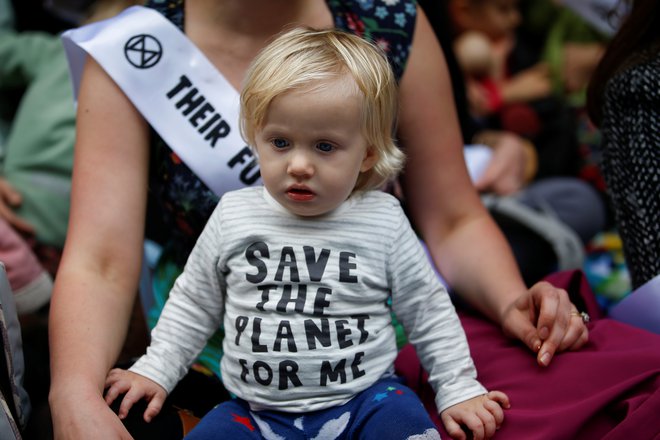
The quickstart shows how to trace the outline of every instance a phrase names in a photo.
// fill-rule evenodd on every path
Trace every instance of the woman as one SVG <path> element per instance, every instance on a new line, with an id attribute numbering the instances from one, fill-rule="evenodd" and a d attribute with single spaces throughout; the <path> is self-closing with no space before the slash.
<path id="1" fill-rule="evenodd" d="M 527 290 L 504 239 L 480 202 L 469 180 L 462 157 L 462 142 L 451 97 L 451 87 L 442 52 L 423 13 L 411 1 L 382 3 L 311 0 L 199 0 L 170 7 L 162 2 L 153 2 L 184 29 L 187 36 L 238 91 L 247 65 L 268 40 L 292 23 L 320 28 L 341 27 L 360 35 L 375 33 L 378 43 L 389 47 L 389 56 L 400 79 L 401 110 L 398 137 L 409 158 L 402 180 L 409 214 L 427 244 L 434 262 L 461 297 L 494 322 L 507 335 L 523 342 L 542 365 L 548 366 L 557 352 L 578 349 L 588 341 L 588 330 L 564 291 L 542 282 Z M 185 247 L 191 245 L 207 217 L 202 213 L 186 217 L 169 212 L 170 222 L 154 231 L 155 219 L 173 204 L 211 209 L 215 202 L 184 199 L 171 176 L 178 171 L 176 157 L 162 145 L 149 148 L 152 134 L 144 118 L 97 63 L 91 60 L 86 65 L 79 93 L 77 138 L 70 229 L 51 305 L 51 353 L 52 379 L 50 401 L 57 438 L 129 438 L 126 429 L 102 399 L 105 375 L 116 361 L 126 335 L 130 313 L 136 297 L 146 219 L 149 236 L 158 239 L 188 235 Z M 154 210 L 147 210 L 148 188 L 161 200 Z M 172 263 L 186 259 L 185 249 L 174 249 Z M 197 193 L 209 192 L 199 181 L 191 184 Z M 383 16 L 389 17 L 390 23 L 381 25 Z"/>
<path id="2" fill-rule="evenodd" d="M 590 117 L 601 129 L 603 136 L 602 172 L 608 186 L 608 194 L 614 209 L 617 226 L 621 235 L 627 265 L 630 271 L 633 289 L 637 289 L 660 273 L 660 204 L 657 199 L 660 188 L 660 135 L 658 131 L 660 100 L 658 84 L 660 77 L 660 8 L 656 0 L 639 0 L 633 2 L 629 16 L 611 42 L 594 75 L 588 90 L 588 109 Z"/>

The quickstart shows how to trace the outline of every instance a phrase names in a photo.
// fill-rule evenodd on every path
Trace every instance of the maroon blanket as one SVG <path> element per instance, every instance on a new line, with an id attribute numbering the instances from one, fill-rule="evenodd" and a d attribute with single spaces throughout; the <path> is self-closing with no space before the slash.
<path id="1" fill-rule="evenodd" d="M 475 313 L 459 310 L 459 314 L 467 336 L 478 373 L 478 378 L 487 388 L 506 392 L 511 400 L 511 408 L 505 411 L 505 421 L 495 438 L 510 440 L 561 440 L 580 439 L 633 440 L 660 439 L 660 336 L 603 317 L 579 271 L 555 274 L 550 280 L 554 284 L 567 289 L 580 310 L 587 310 L 593 318 L 589 325 L 590 339 L 587 345 L 577 352 L 566 352 L 556 356 L 549 367 L 543 368 L 537 365 L 535 357 L 522 343 L 505 338 L 497 326 Z M 444 439 L 448 437 L 434 407 L 434 395 L 427 382 L 413 348 L 408 344 L 401 352 L 396 363 L 397 372 L 406 378 L 408 385 L 417 391 L 440 429 Z"/>

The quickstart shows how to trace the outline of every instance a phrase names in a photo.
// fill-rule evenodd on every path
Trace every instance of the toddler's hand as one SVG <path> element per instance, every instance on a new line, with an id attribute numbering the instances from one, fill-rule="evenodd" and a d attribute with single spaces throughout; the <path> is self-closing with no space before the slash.
<path id="1" fill-rule="evenodd" d="M 460 425 L 465 425 L 472 433 L 474 440 L 481 440 L 491 438 L 499 428 L 503 422 L 504 416 L 502 408 L 508 409 L 510 406 L 509 400 L 507 395 L 499 391 L 492 391 L 488 393 L 462 402 L 445 409 L 441 414 L 441 418 L 448 434 L 454 439 L 461 440 L 465 440 L 467 437 Z"/>
<path id="2" fill-rule="evenodd" d="M 107 376 L 105 385 L 107 389 L 105 395 L 105 401 L 109 405 L 121 394 L 125 393 L 118 412 L 119 419 L 123 419 L 127 416 L 130 409 L 136 402 L 143 398 L 149 402 L 143 417 L 146 422 L 150 422 L 160 411 L 167 395 L 167 391 L 155 382 L 141 375 L 123 369 L 115 368 L 110 371 Z"/>

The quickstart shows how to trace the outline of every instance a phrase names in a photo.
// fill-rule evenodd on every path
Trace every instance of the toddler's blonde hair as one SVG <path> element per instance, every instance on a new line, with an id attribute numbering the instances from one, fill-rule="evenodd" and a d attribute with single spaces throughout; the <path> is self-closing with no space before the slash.
<path id="1" fill-rule="evenodd" d="M 368 171 L 360 175 L 354 190 L 364 190 L 377 188 L 397 174 L 403 166 L 404 156 L 397 146 L 394 137 L 398 109 L 397 84 L 387 59 L 378 47 L 357 36 L 338 30 L 316 30 L 309 28 L 296 28 L 282 34 L 259 53 L 248 70 L 241 94 L 241 134 L 249 145 L 255 146 L 256 132 L 263 126 L 270 103 L 278 96 L 292 90 L 313 86 L 322 87 L 325 81 L 338 79 L 347 73 L 352 77 L 363 97 L 362 114 L 363 134 L 377 156 L 376 164 Z"/>

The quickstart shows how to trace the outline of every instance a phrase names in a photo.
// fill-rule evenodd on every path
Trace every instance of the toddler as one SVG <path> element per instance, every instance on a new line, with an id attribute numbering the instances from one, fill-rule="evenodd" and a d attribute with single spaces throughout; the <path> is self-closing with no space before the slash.
<path id="1" fill-rule="evenodd" d="M 376 47 L 355 36 L 332 30 L 294 29 L 280 36 L 257 56 L 249 70 L 241 95 L 241 131 L 258 156 L 264 186 L 243 189 L 223 195 L 171 292 L 146 353 L 128 370 L 114 369 L 108 374 L 106 400 L 109 404 L 125 392 L 118 414 L 122 419 L 137 400 L 144 398 L 149 402 L 143 418 L 148 422 L 158 413 L 167 394 L 184 375 L 216 328 L 225 329 L 221 370 L 224 385 L 236 398 L 219 405 L 201 420 L 187 438 L 389 438 L 439 438 L 439 433 L 416 395 L 393 374 L 393 362 L 398 352 L 391 317 L 392 311 L 403 325 L 410 342 L 414 344 L 435 388 L 437 406 L 447 430 L 453 437 L 464 436 L 461 426 L 466 426 L 476 439 L 490 438 L 503 420 L 503 409 L 510 405 L 505 393 L 488 391 L 478 382 L 463 330 L 448 295 L 435 274 L 397 199 L 377 189 L 399 172 L 404 158 L 393 139 L 397 109 L 397 88 L 387 60 Z"/>

